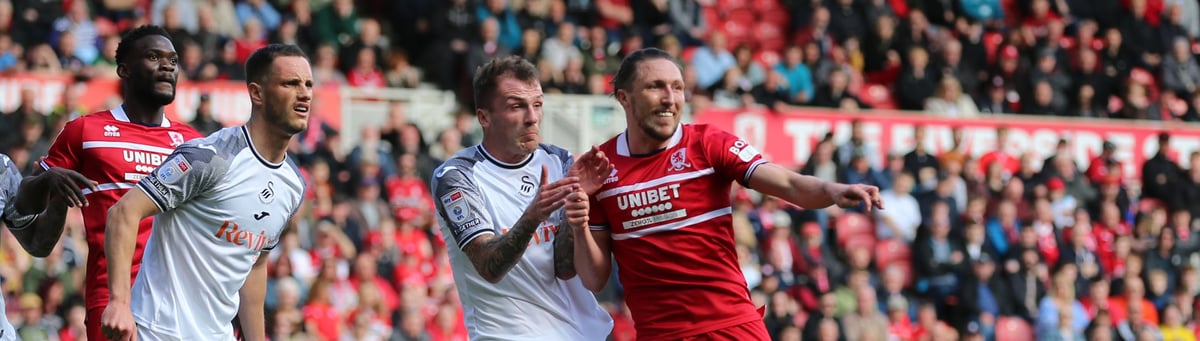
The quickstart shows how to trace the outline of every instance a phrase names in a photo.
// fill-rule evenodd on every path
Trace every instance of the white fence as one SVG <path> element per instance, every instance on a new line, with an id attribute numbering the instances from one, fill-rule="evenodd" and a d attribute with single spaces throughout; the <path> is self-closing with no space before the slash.
<path id="1" fill-rule="evenodd" d="M 343 86 L 341 90 L 342 135 L 343 147 L 349 149 L 356 145 L 364 125 L 380 125 L 386 120 L 390 101 L 406 102 L 406 117 L 423 131 L 425 140 L 433 144 L 439 132 L 454 125 L 454 116 L 460 109 L 452 92 L 429 89 L 379 89 L 369 90 Z M 581 151 L 592 145 L 600 143 L 625 130 L 625 113 L 615 100 L 609 96 L 548 94 L 544 97 L 542 132 L 545 142 L 555 144 L 573 152 Z"/>

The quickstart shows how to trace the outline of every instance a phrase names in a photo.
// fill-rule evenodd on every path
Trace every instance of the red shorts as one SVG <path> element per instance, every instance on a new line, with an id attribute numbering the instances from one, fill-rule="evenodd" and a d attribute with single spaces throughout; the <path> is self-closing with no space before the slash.
<path id="1" fill-rule="evenodd" d="M 769 341 L 770 337 L 762 320 L 757 320 L 716 330 L 701 334 L 684 337 L 679 341 L 723 341 L 727 340 L 732 341 Z"/>
<path id="2" fill-rule="evenodd" d="M 102 333 L 101 324 L 102 314 L 106 307 L 98 307 L 96 308 L 88 308 L 86 313 L 85 322 L 87 337 L 88 340 L 97 340 L 102 341 L 107 340 L 106 336 Z"/>

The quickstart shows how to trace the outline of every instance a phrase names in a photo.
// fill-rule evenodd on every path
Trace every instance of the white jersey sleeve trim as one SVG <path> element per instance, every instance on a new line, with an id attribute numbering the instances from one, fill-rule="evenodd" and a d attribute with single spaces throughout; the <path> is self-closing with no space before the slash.
<path id="1" fill-rule="evenodd" d="M 755 172 L 758 167 L 762 165 L 768 163 L 764 160 L 760 159 L 761 160 L 756 161 L 750 165 L 744 175 L 744 179 L 743 179 L 742 183 L 745 187 L 749 187 L 750 181 L 754 172 Z"/>

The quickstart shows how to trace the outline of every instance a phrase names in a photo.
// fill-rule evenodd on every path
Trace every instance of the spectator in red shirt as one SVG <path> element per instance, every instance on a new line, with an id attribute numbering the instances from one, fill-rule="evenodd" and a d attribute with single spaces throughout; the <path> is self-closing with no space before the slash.
<path id="1" fill-rule="evenodd" d="M 994 163 L 998 163 L 1001 167 L 1004 177 L 1006 178 L 1019 172 L 1021 165 L 1019 159 L 1007 152 L 1007 147 L 1010 143 L 1010 137 L 1008 127 L 1001 126 L 996 129 L 996 144 L 992 150 L 979 158 L 980 171 L 986 174 L 989 167 Z"/>
<path id="2" fill-rule="evenodd" d="M 460 309 L 455 305 L 444 303 L 439 307 L 434 319 L 426 327 L 432 341 L 463 341 L 468 340 L 468 335 Z"/>
<path id="3" fill-rule="evenodd" d="M 1102 149 L 1101 154 L 1093 158 L 1090 162 L 1086 174 L 1089 180 L 1095 185 L 1105 183 L 1108 178 L 1114 175 L 1119 179 L 1121 174 L 1110 174 L 1110 165 L 1119 165 L 1119 161 L 1115 160 L 1116 145 L 1108 140 L 1102 143 Z"/>
<path id="4" fill-rule="evenodd" d="M 331 300 L 332 280 L 328 278 L 318 278 L 311 286 L 307 302 L 302 310 L 304 318 L 305 329 L 321 337 L 326 340 L 339 340 L 344 320 L 339 312 L 333 306 Z"/>
<path id="5" fill-rule="evenodd" d="M 375 50 L 371 47 L 364 46 L 359 49 L 357 55 L 357 62 L 353 68 L 349 70 L 346 76 L 348 84 L 352 86 L 370 88 L 381 88 L 386 87 L 386 80 L 382 72 L 377 65 L 377 58 Z"/>

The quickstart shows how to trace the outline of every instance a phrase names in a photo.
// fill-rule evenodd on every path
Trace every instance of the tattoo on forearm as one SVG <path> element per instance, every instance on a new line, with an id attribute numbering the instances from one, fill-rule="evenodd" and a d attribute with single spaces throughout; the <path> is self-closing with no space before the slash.
<path id="1" fill-rule="evenodd" d="M 487 241 L 483 246 L 486 256 L 482 257 L 482 264 L 478 267 L 481 273 L 490 274 L 494 277 L 501 277 L 509 271 L 521 258 L 538 226 L 541 222 L 522 217 L 509 232 Z"/>
<path id="2" fill-rule="evenodd" d="M 572 278 L 577 274 L 574 262 L 574 227 L 569 224 L 564 223 L 559 227 L 554 240 L 554 264 L 556 277 L 564 280 Z"/>

